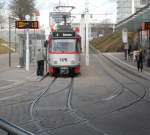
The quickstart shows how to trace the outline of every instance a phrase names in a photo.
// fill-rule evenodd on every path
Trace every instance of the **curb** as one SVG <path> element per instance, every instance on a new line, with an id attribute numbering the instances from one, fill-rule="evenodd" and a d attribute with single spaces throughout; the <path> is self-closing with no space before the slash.
<path id="1" fill-rule="evenodd" d="M 137 73 L 137 68 L 135 68 L 135 67 L 128 64 L 124 62 L 123 62 L 119 59 L 111 55 L 108 56 L 108 55 L 103 54 L 104 57 L 119 67 L 124 70 L 136 76 L 145 80 L 150 80 L 149 77 L 144 76 L 144 75 L 139 73 L 138 71 Z M 150 76 L 150 74 L 146 72 L 146 74 L 145 71 L 142 72 L 147 75 Z"/>
<path id="2" fill-rule="evenodd" d="M 141 72 L 144 73 L 142 74 L 141 75 L 138 71 L 137 73 L 137 68 L 134 66 L 128 64 L 115 57 L 110 54 L 106 54 L 102 53 L 98 50 L 90 46 L 90 48 L 94 50 L 96 53 L 100 54 L 113 63 L 118 66 L 122 69 L 136 76 L 145 80 L 149 80 L 150 82 L 150 73 L 145 71 Z M 144 76 L 143 74 L 145 74 Z"/>

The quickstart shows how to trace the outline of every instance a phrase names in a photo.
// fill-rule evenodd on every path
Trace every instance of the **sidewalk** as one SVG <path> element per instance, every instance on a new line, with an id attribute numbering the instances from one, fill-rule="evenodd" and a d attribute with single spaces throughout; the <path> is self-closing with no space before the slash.
<path id="1" fill-rule="evenodd" d="M 133 66 L 137 68 L 137 62 L 135 61 L 133 61 L 133 59 L 129 57 L 129 58 L 128 62 L 126 59 L 125 61 L 124 53 L 122 52 L 118 53 L 110 53 L 111 55 L 126 63 Z M 146 63 L 147 62 L 143 63 L 143 70 L 149 72 L 150 72 L 150 67 L 147 67 Z"/>
<path id="2" fill-rule="evenodd" d="M 17 54 L 13 53 L 11 55 L 11 67 L 9 67 L 8 54 L 0 54 L 0 90 L 3 89 L 11 87 L 15 85 L 21 84 L 22 83 L 26 81 L 35 81 L 37 80 L 36 71 L 35 73 L 36 68 L 36 65 L 30 65 L 30 71 L 25 71 L 25 68 L 17 68 L 17 66 L 19 62 L 18 62 L 19 60 Z"/>
<path id="3" fill-rule="evenodd" d="M 143 62 L 143 72 L 137 70 L 137 65 L 136 61 L 133 61 L 132 58 L 129 57 L 129 58 L 128 62 L 126 59 L 125 61 L 124 53 L 122 52 L 118 52 L 120 53 L 103 53 L 103 55 L 119 66 L 124 69 L 128 71 L 133 73 L 134 74 L 140 76 L 138 77 L 142 77 L 146 79 L 150 80 L 150 67 L 147 67 L 145 62 L 144 64 Z"/>

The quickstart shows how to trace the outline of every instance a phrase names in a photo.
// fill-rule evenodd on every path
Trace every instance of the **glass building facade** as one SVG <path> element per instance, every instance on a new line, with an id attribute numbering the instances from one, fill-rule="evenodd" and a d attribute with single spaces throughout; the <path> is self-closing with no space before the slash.
<path id="1" fill-rule="evenodd" d="M 117 22 L 119 22 L 128 17 L 134 12 L 141 8 L 147 4 L 150 3 L 150 0 L 134 0 L 134 2 L 131 0 L 117 0 Z"/>

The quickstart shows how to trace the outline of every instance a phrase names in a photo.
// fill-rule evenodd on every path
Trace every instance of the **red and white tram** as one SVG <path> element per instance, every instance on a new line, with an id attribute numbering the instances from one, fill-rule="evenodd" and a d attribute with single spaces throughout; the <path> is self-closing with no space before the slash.
<path id="1" fill-rule="evenodd" d="M 53 31 L 49 37 L 48 42 L 48 72 L 53 75 L 55 76 L 59 74 L 68 74 L 74 76 L 72 75 L 78 74 L 80 73 L 80 69 L 81 55 L 80 57 L 81 51 L 81 39 L 80 35 L 73 31 L 55 31 L 54 33 Z"/>

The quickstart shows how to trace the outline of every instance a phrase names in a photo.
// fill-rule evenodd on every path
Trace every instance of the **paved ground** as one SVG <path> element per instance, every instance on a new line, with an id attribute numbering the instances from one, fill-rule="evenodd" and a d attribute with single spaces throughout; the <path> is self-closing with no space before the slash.
<path id="1" fill-rule="evenodd" d="M 90 54 L 90 66 L 86 67 L 83 61 L 81 75 L 74 78 L 63 77 L 54 79 L 53 77 L 49 76 L 40 82 L 34 80 L 34 79 L 20 85 L 6 89 L 0 90 L 0 117 L 1 117 L 34 133 L 40 135 L 89 135 L 150 135 L 150 120 L 149 116 L 150 112 L 150 87 L 148 70 L 142 73 L 127 65 L 119 62 L 120 58 L 118 56 L 115 58 L 108 55 L 103 56 L 102 54 Z M 11 81 L 8 76 L 0 85 L 5 85 L 6 81 Z M 20 72 L 20 69 L 16 69 L 14 73 Z M 6 134 L 0 131 L 0 135 L 4 135 Z M 116 58 L 119 58 L 116 64 Z M 27 74 L 25 72 L 21 74 Z M 122 67 L 117 65 L 122 65 Z"/>
<path id="2" fill-rule="evenodd" d="M 9 54 L 0 54 L 0 71 L 7 70 L 9 67 Z M 18 59 L 18 55 L 15 53 L 11 53 L 11 68 L 13 68 L 19 64 L 19 60 L 16 59 Z"/>
<path id="3" fill-rule="evenodd" d="M 30 71 L 28 72 L 25 71 L 25 68 L 17 68 L 17 67 L 19 64 L 19 59 L 17 53 L 12 53 L 11 56 L 11 67 L 9 67 L 9 59 L 8 54 L 1 54 L 0 57 L 0 89 L 5 89 L 13 86 L 16 85 L 20 84 L 26 81 L 35 80 L 36 78 L 35 69 L 36 71 L 36 66 L 32 64 L 30 66 Z"/>

